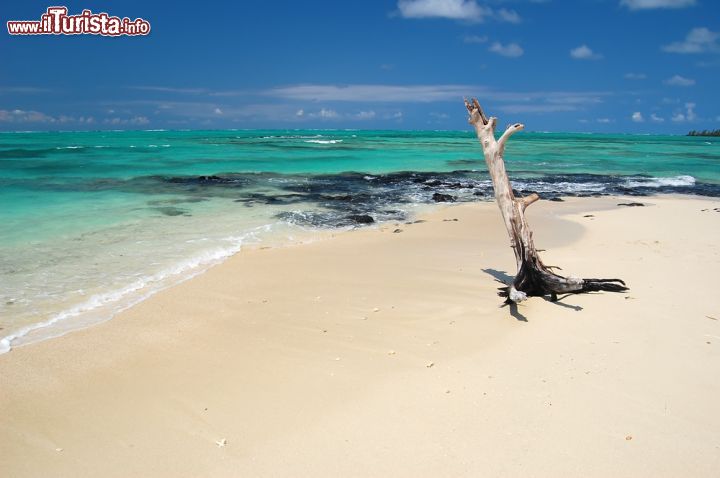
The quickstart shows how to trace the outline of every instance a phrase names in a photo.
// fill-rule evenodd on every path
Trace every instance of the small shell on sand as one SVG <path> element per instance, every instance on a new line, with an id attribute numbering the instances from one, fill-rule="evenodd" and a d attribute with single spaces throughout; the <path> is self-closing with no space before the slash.
<path id="1" fill-rule="evenodd" d="M 428 362 L 426 365 L 427 368 L 431 368 L 435 365 L 434 362 Z"/>
<path id="2" fill-rule="evenodd" d="M 218 447 L 225 447 L 227 444 L 227 440 L 224 438 L 221 439 L 215 442 Z"/>

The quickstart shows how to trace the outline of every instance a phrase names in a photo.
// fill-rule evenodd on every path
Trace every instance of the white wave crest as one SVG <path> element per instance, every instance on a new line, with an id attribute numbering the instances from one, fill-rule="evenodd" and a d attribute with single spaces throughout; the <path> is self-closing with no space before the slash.
<path id="1" fill-rule="evenodd" d="M 692 176 L 686 175 L 680 175 L 678 176 L 661 178 L 659 177 L 653 177 L 647 178 L 637 177 L 631 178 L 626 181 L 625 185 L 632 188 L 637 187 L 652 187 L 654 188 L 667 187 L 694 186 L 697 180 Z"/>
<path id="2" fill-rule="evenodd" d="M 303 141 L 306 143 L 327 144 L 334 144 L 343 142 L 344 141 L 340 139 L 334 140 L 329 140 L 309 139 L 311 140 L 307 140 Z"/>

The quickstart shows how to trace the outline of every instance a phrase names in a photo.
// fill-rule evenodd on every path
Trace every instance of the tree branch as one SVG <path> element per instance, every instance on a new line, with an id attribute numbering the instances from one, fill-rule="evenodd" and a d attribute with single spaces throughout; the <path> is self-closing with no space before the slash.
<path id="1" fill-rule="evenodd" d="M 482 121 L 482 125 L 488 125 L 488 120 L 483 111 L 482 108 L 476 98 L 473 98 L 471 103 L 465 97 L 464 99 L 465 105 L 470 115 L 468 122 L 478 127 L 478 123 Z"/>
<path id="2" fill-rule="evenodd" d="M 508 126 L 506 130 L 498 141 L 498 147 L 501 154 L 504 152 L 505 146 L 509 138 L 515 133 L 524 129 L 524 125 L 520 123 L 517 123 L 512 125 Z"/>
<path id="3" fill-rule="evenodd" d="M 527 208 L 530 205 L 540 199 L 540 197 L 537 193 L 533 193 L 529 195 L 518 200 L 521 202 L 521 206 L 523 210 Z"/>

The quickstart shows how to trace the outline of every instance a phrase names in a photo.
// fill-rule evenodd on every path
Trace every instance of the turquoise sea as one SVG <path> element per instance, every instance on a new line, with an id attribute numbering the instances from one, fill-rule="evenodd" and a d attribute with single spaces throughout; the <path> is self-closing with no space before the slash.
<path id="1" fill-rule="evenodd" d="M 0 132 L 0 351 L 101 321 L 160 289 L 198 273 L 251 243 L 287 240 L 310 229 L 358 227 L 372 221 L 402 221 L 441 198 L 459 201 L 488 200 L 493 196 L 479 145 L 471 132 L 399 131 L 258 130 L 216 131 Z M 522 133 L 514 136 L 505 154 L 514 187 L 522 193 L 537 191 L 546 199 L 571 195 L 679 193 L 720 197 L 720 138 L 548 133 Z"/>

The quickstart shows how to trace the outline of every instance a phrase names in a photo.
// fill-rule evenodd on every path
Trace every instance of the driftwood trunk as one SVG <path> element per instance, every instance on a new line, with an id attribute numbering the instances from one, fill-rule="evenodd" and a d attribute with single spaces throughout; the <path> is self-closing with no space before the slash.
<path id="1" fill-rule="evenodd" d="M 530 296 L 550 296 L 551 300 L 557 300 L 557 294 L 578 293 L 600 291 L 622 292 L 628 290 L 623 281 L 619 279 L 584 279 L 572 277 L 563 277 L 552 272 L 551 267 L 543 264 L 534 245 L 533 236 L 525 217 L 525 209 L 540 198 L 536 193 L 520 198 L 515 197 L 506 171 L 503 157 L 506 144 L 510 136 L 524 128 L 523 124 L 517 123 L 509 126 L 499 139 L 495 140 L 496 117 L 487 118 L 477 100 L 473 98 L 471 102 L 464 101 L 469 114 L 469 123 L 474 126 L 483 150 L 489 173 L 492 179 L 495 196 L 505 224 L 516 259 L 517 273 L 512 284 L 500 289 L 499 295 L 505 297 L 507 303 L 518 303 Z"/>

